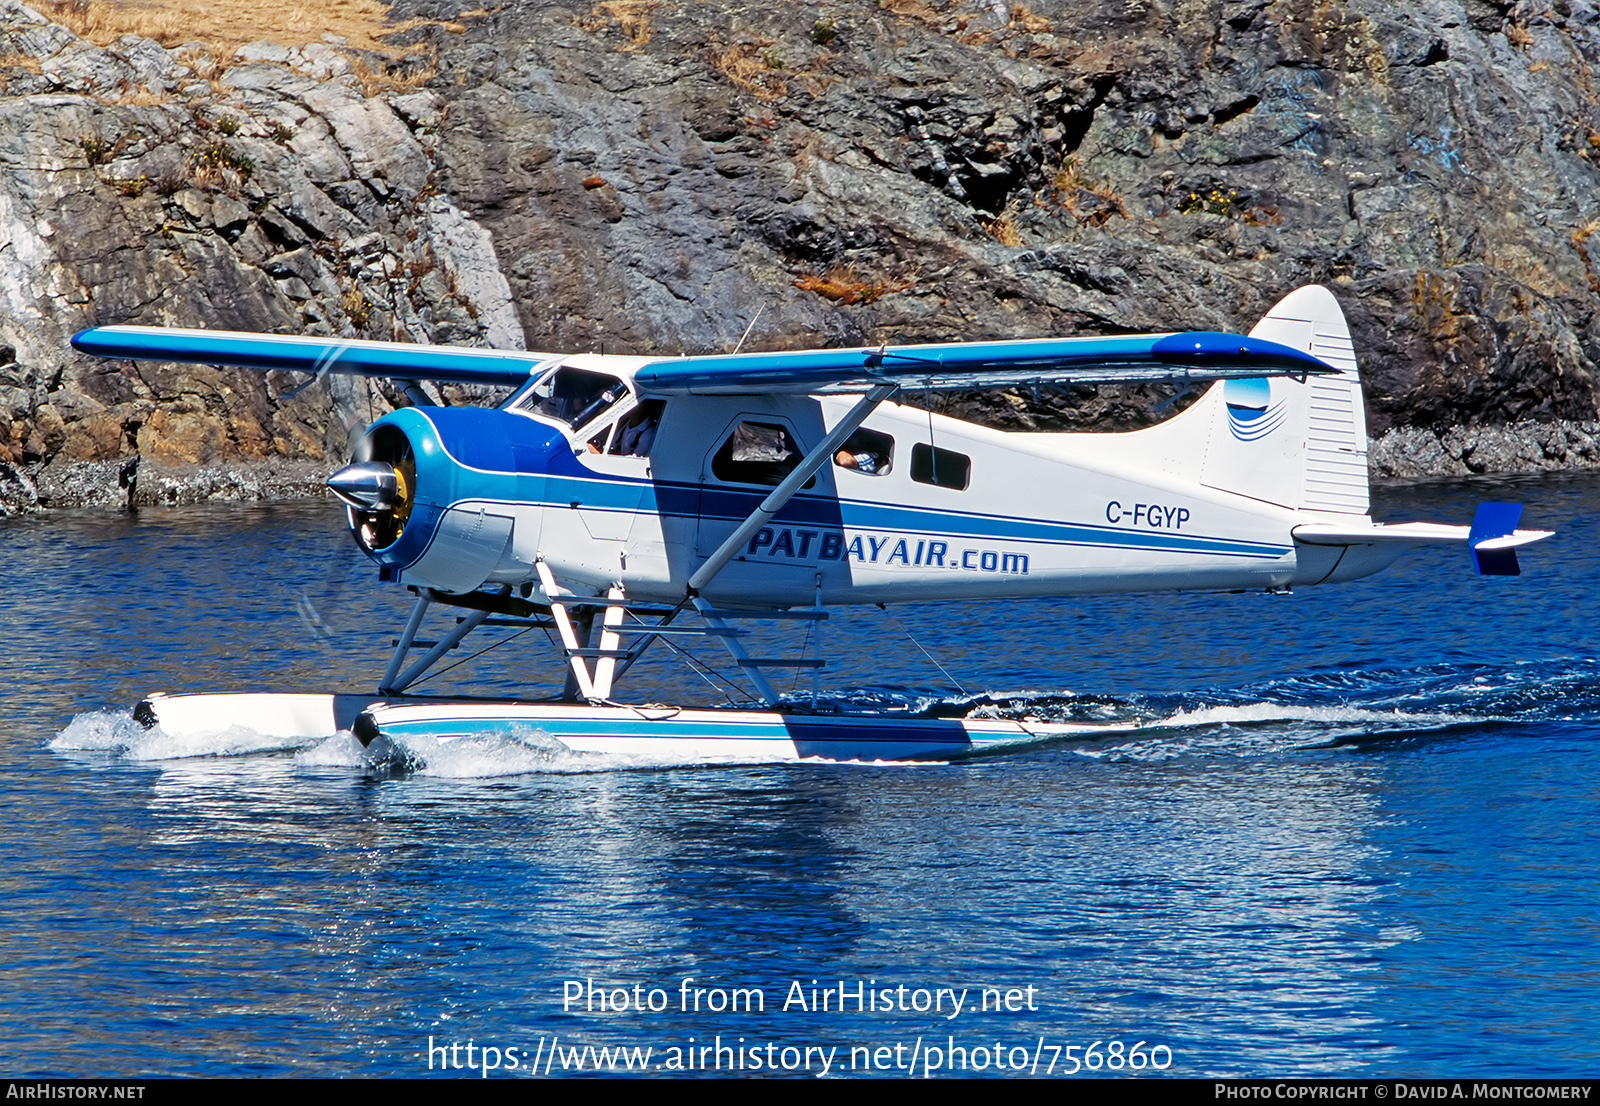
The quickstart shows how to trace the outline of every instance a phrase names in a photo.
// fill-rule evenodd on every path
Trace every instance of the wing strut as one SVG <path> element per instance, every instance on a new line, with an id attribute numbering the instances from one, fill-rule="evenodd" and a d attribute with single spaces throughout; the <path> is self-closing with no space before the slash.
<path id="1" fill-rule="evenodd" d="M 757 530 L 768 522 L 840 447 L 843 443 L 870 415 L 880 403 L 898 390 L 898 384 L 881 383 L 867 392 L 834 428 L 764 500 L 757 508 L 691 576 L 687 586 L 691 595 L 697 594 L 711 582 Z"/>

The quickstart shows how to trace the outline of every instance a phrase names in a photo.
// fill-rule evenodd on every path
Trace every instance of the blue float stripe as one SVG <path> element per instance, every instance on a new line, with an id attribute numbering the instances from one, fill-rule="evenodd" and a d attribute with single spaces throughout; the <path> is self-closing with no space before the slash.
<path id="1" fill-rule="evenodd" d="M 973 737 L 960 720 L 920 719 L 912 722 L 853 717 L 846 721 L 774 715 L 771 721 L 750 722 L 731 719 L 698 718 L 687 721 L 626 719 L 552 718 L 543 722 L 510 715 L 504 716 L 385 722 L 379 717 L 380 730 L 390 737 L 437 737 L 443 729 L 451 736 L 479 736 L 504 733 L 532 722 L 555 731 L 554 736 L 637 739 L 641 736 L 658 736 L 660 740 L 757 741 L 848 744 L 852 746 L 938 743 L 957 749 L 971 746 Z M 1022 733 L 1001 735 L 998 740 L 1020 740 L 1028 735 Z M 678 732 L 641 735 L 641 730 L 670 730 Z"/>

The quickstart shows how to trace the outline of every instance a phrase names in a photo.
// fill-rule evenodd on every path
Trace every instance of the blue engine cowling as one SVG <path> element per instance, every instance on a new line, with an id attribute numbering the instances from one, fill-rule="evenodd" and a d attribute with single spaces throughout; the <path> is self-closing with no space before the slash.
<path id="1" fill-rule="evenodd" d="M 412 408 L 395 411 L 373 423 L 357 448 L 352 464 L 331 477 L 328 484 L 346 504 L 352 532 L 361 548 L 381 566 L 383 577 L 454 593 L 474 590 L 496 573 L 520 575 L 510 558 L 519 506 L 542 501 L 546 473 L 554 460 L 567 459 L 569 445 L 557 430 L 516 413 L 472 407 Z"/>

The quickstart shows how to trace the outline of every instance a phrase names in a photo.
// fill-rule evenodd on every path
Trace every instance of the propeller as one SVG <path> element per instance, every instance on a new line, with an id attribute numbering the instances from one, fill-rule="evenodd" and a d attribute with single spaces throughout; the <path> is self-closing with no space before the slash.
<path id="1" fill-rule="evenodd" d="M 329 477 L 325 484 L 346 506 L 351 529 L 359 544 L 369 553 L 391 546 L 400 536 L 411 513 L 416 479 L 416 467 L 411 445 L 405 434 L 396 427 L 385 425 L 376 428 L 362 440 L 351 463 Z"/>

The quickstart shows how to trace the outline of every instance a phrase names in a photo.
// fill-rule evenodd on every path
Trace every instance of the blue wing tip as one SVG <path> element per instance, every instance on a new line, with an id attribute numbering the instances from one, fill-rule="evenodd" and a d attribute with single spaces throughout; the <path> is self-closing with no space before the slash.
<path id="1" fill-rule="evenodd" d="M 1160 360 L 1185 361 L 1197 364 L 1236 364 L 1305 372 L 1333 372 L 1332 368 L 1311 354 L 1274 342 L 1254 337 L 1216 332 L 1195 331 L 1172 334 L 1162 337 L 1152 345 L 1152 353 Z"/>
<path id="2" fill-rule="evenodd" d="M 72 335 L 69 340 L 70 345 L 75 349 L 84 352 L 93 352 L 98 339 L 97 333 L 100 328 L 86 328 Z"/>

